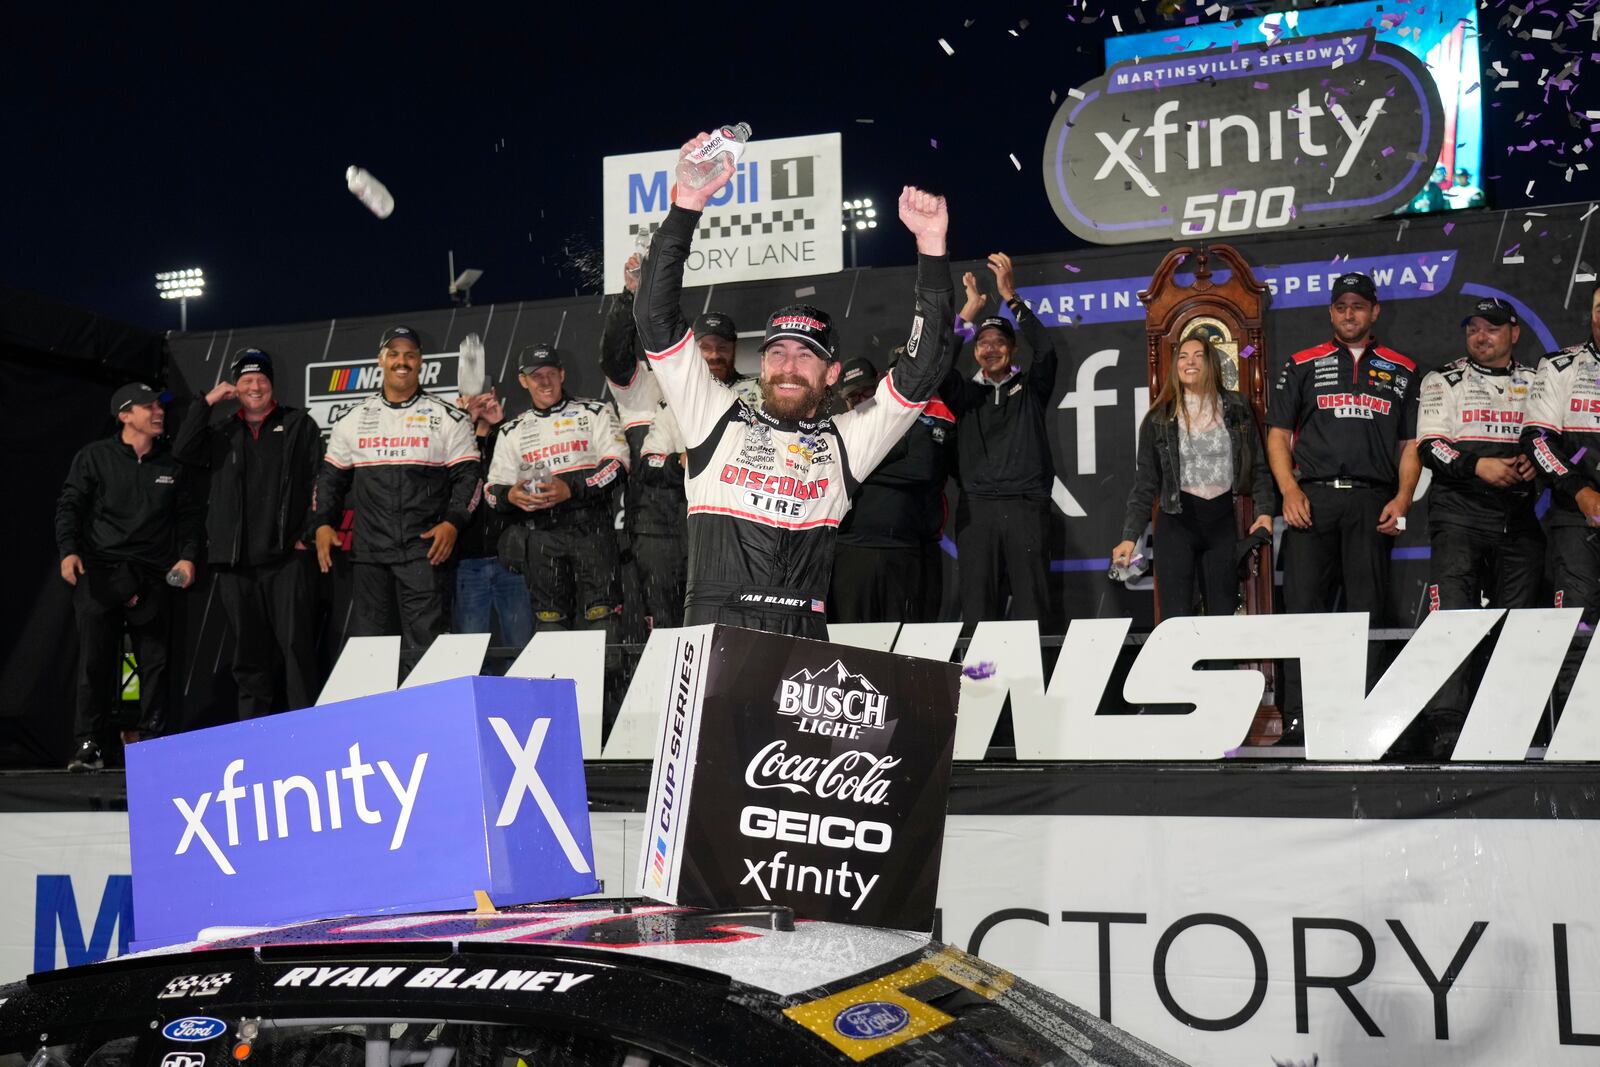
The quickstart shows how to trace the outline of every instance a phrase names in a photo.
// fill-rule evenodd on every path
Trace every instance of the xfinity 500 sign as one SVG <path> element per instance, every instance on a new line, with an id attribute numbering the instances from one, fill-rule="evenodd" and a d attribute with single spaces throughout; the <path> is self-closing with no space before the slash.
<path id="1" fill-rule="evenodd" d="M 754 139 L 747 145 L 733 180 L 712 198 L 703 215 L 686 265 L 687 286 L 833 273 L 842 269 L 841 200 L 841 137 L 836 133 L 768 141 Z M 674 150 L 605 157 L 603 172 L 606 292 L 620 292 L 626 258 L 645 245 L 672 205 L 678 152 Z"/>
<path id="2" fill-rule="evenodd" d="M 1437 89 L 1422 63 L 1406 51 L 1380 42 L 1367 30 L 1336 37 L 1284 40 L 1265 47 L 1225 48 L 1122 62 L 1066 99 L 1050 126 L 1042 165 L 1048 195 L 1064 226 L 1085 240 L 1105 244 L 1250 233 L 1292 227 L 1337 225 L 1389 214 L 1407 203 L 1428 182 L 1442 145 L 1444 125 Z"/>

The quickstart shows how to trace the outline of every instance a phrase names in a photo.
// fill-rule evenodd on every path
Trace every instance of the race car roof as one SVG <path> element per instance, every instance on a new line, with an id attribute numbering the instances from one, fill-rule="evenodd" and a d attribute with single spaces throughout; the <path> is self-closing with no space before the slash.
<path id="1" fill-rule="evenodd" d="M 519 906 L 490 913 L 460 912 L 331 919 L 273 928 L 216 928 L 204 931 L 199 939 L 123 957 L 137 959 L 224 949 L 387 942 L 504 943 L 572 946 L 615 954 L 622 960 L 655 960 L 712 972 L 784 997 L 837 982 L 929 946 L 930 935 L 822 922 L 794 922 L 786 908 L 720 912 L 619 900 L 586 900 L 573 902 Z"/>

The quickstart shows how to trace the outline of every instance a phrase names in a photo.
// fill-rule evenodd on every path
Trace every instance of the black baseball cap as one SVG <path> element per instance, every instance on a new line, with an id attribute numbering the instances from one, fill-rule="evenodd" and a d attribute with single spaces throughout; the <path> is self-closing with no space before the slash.
<path id="1" fill-rule="evenodd" d="M 560 353 L 551 345 L 543 342 L 525 346 L 519 354 L 519 369 L 521 373 L 527 374 L 544 367 L 555 367 L 560 369 L 563 365 Z"/>
<path id="2" fill-rule="evenodd" d="M 419 352 L 423 346 L 420 334 L 412 328 L 404 325 L 397 325 L 387 330 L 382 336 L 380 343 L 380 351 L 388 347 L 393 340 L 400 339 L 409 339 L 418 346 Z"/>
<path id="3" fill-rule="evenodd" d="M 841 392 L 851 393 L 868 390 L 876 387 L 878 376 L 877 369 L 868 358 L 858 357 L 842 363 L 840 376 L 837 382 L 837 387 Z"/>
<path id="4" fill-rule="evenodd" d="M 1511 304 L 1498 298 L 1485 298 L 1477 301 L 1469 313 L 1461 321 L 1461 326 L 1466 327 L 1472 318 L 1482 318 L 1494 325 L 1519 324 L 1520 320 Z"/>
<path id="5" fill-rule="evenodd" d="M 694 321 L 692 329 L 696 337 L 715 336 L 737 343 L 738 337 L 734 322 L 729 316 L 720 312 L 710 311 L 701 315 Z"/>
<path id="6" fill-rule="evenodd" d="M 1379 302 L 1375 286 L 1372 280 L 1368 275 L 1358 272 L 1351 272 L 1339 276 L 1334 282 L 1330 292 L 1330 305 L 1338 301 L 1340 297 L 1346 294 L 1358 295 L 1369 302 L 1375 304 Z"/>
<path id="7" fill-rule="evenodd" d="M 1015 329 L 1011 321 L 1002 316 L 990 316 L 981 320 L 976 327 L 974 337 L 980 336 L 984 330 L 993 328 L 999 330 L 1009 339 L 1014 342 L 1016 337 Z"/>
<path id="8" fill-rule="evenodd" d="M 838 361 L 837 340 L 830 318 L 827 313 L 813 306 L 797 304 L 778 309 L 769 318 L 762 346 L 763 354 L 774 341 L 785 339 L 798 341 L 810 348 L 818 357 L 828 362 Z"/>
<path id="9" fill-rule="evenodd" d="M 230 368 L 230 381 L 236 384 L 243 375 L 249 373 L 261 373 L 271 381 L 274 377 L 273 364 L 270 355 L 259 349 L 249 348 L 238 351 Z"/>
<path id="10" fill-rule="evenodd" d="M 133 406 L 147 404 L 160 400 L 160 395 L 152 387 L 140 382 L 133 382 L 120 387 L 113 395 L 110 402 L 110 411 L 113 416 Z"/>

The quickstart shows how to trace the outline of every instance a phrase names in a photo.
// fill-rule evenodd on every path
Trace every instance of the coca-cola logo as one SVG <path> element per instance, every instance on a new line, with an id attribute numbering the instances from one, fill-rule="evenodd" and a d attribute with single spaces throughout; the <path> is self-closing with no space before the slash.
<path id="1" fill-rule="evenodd" d="M 744 783 L 754 789 L 783 789 L 793 793 L 873 805 L 887 804 L 890 781 L 884 776 L 901 762 L 898 757 L 880 756 L 861 750 L 849 750 L 830 757 L 789 754 L 786 741 L 781 739 L 765 745 L 748 764 Z"/>

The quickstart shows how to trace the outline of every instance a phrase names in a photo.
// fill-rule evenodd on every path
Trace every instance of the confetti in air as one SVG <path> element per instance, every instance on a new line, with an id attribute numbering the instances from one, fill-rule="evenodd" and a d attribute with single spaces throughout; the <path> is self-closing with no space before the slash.
<path id="1" fill-rule="evenodd" d="M 954 50 L 947 40 L 941 38 L 937 41 L 940 46 L 948 56 L 954 56 Z"/>
<path id="2" fill-rule="evenodd" d="M 964 667 L 962 671 L 963 675 L 974 680 L 983 680 L 996 675 L 996 664 L 986 661 Z"/>

